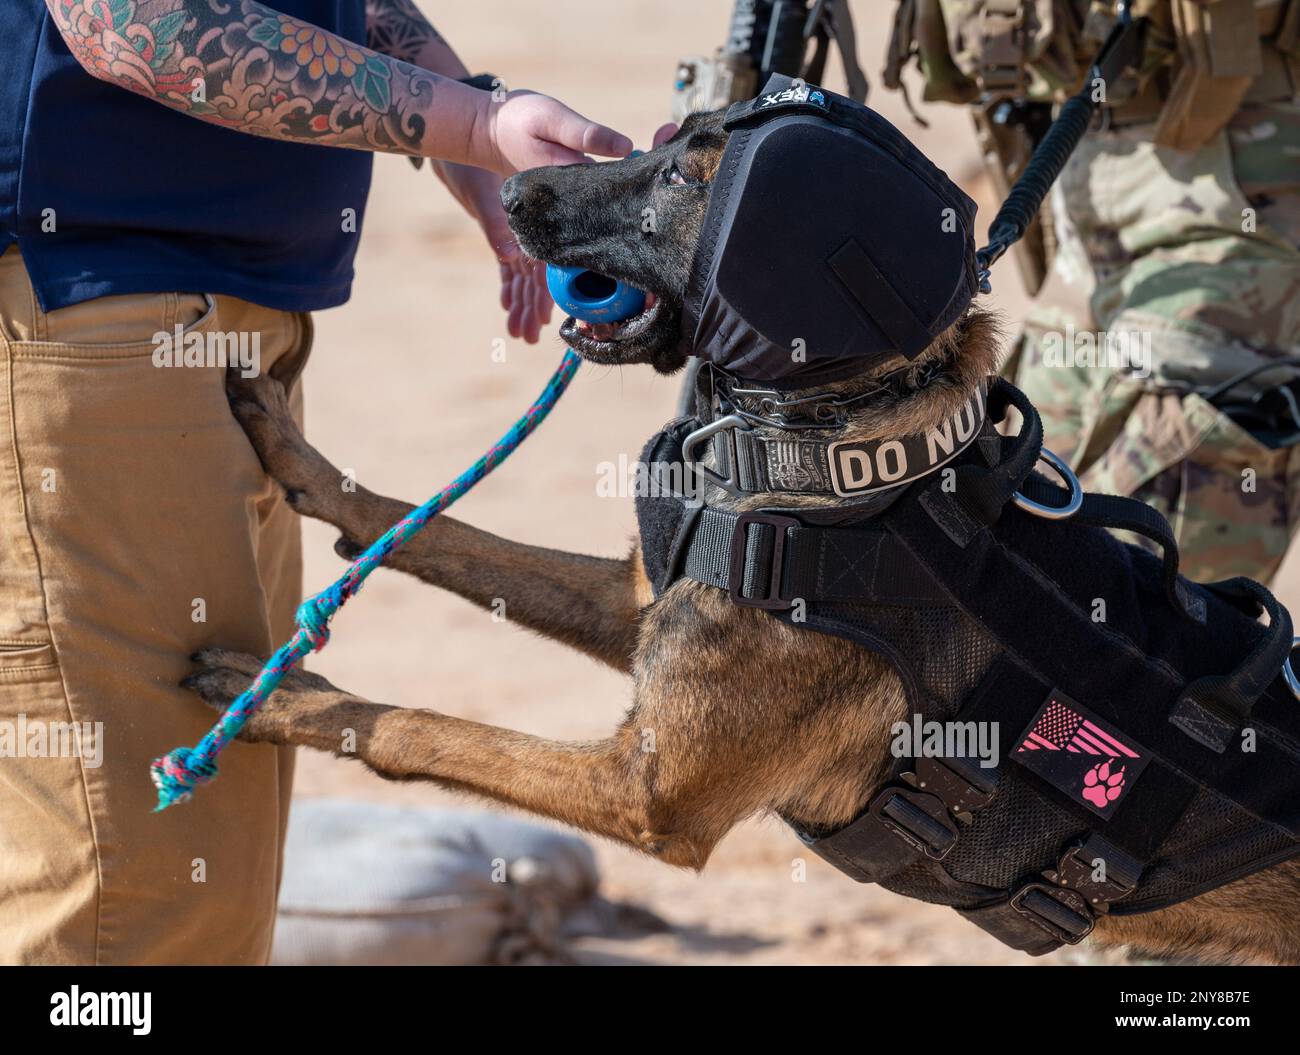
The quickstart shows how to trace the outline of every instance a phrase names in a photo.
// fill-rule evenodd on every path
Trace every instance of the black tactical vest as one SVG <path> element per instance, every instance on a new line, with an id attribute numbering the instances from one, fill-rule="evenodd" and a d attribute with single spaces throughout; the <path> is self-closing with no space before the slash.
<path id="1" fill-rule="evenodd" d="M 1021 509 L 1013 495 L 1059 506 L 1067 493 L 1033 472 L 1041 447 L 1041 422 L 1024 396 L 1002 380 L 993 383 L 981 435 L 940 474 L 929 474 L 858 507 L 729 513 L 671 493 L 638 498 L 642 554 L 657 595 L 682 576 L 727 590 L 735 604 L 761 607 L 792 625 L 846 638 L 887 658 L 906 687 L 912 713 L 924 722 L 996 723 L 999 764 L 984 769 L 974 757 L 945 754 L 899 758 L 886 786 L 868 789 L 867 807 L 837 831 L 794 830 L 808 847 L 854 879 L 953 908 L 1011 946 L 1037 955 L 1088 935 L 1099 913 L 1130 914 L 1167 907 L 1300 853 L 1300 708 L 1283 672 L 1292 644 L 1291 618 L 1266 589 L 1244 578 L 1202 586 L 1179 577 L 1173 536 L 1160 514 L 1133 500 L 1089 494 L 1068 520 L 1048 521 Z M 682 470 L 682 441 L 701 421 L 680 418 L 651 440 L 642 461 Z M 1136 532 L 1157 543 L 1164 556 L 1118 541 L 1107 527 Z M 1012 404 L 1024 417 L 1019 435 L 1004 438 L 993 427 Z"/>

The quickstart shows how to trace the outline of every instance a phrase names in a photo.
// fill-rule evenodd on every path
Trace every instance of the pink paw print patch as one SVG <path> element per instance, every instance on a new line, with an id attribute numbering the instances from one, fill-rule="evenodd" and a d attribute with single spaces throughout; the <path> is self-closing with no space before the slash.
<path id="1" fill-rule="evenodd" d="M 1084 776 L 1082 795 L 1084 799 L 1099 808 L 1104 808 L 1111 802 L 1119 798 L 1123 791 L 1125 780 L 1125 767 L 1114 769 L 1112 764 L 1114 759 L 1094 765 Z"/>
<path id="2" fill-rule="evenodd" d="M 1057 690 L 1053 691 L 1020 736 L 1013 758 L 1071 800 L 1104 817 L 1110 817 L 1124 800 L 1150 759 L 1150 753 L 1120 729 Z"/>

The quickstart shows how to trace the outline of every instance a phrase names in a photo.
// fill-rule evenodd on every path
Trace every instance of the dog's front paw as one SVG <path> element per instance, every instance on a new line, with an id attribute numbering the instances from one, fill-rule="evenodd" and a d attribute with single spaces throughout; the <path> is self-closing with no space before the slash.
<path id="1" fill-rule="evenodd" d="M 339 694 L 324 677 L 295 669 L 287 674 L 276 690 L 249 718 L 239 734 L 239 739 L 251 742 L 290 743 L 294 715 L 309 707 L 311 703 L 329 694 Z M 263 661 L 250 655 L 217 648 L 207 648 L 192 656 L 197 668 L 180 682 L 181 686 L 197 693 L 210 707 L 223 712 L 248 688 L 263 666 Z"/>
<path id="2" fill-rule="evenodd" d="M 337 555 L 346 560 L 352 561 L 358 558 L 368 547 L 344 535 L 337 539 L 334 545 L 334 549 Z"/>
<path id="3" fill-rule="evenodd" d="M 244 377 L 234 368 L 227 371 L 226 388 L 232 412 L 248 436 L 266 472 L 283 487 L 290 505 L 305 516 L 324 517 L 328 493 L 339 488 L 341 476 L 320 453 L 307 442 L 293 417 L 287 390 L 278 379 L 265 375 Z"/>

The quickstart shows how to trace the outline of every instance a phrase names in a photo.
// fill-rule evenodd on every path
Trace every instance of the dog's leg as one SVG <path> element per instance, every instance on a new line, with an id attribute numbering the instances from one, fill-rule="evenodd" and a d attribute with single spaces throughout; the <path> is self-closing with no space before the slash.
<path id="1" fill-rule="evenodd" d="M 240 738 L 306 746 L 360 760 L 390 779 L 425 779 L 492 798 L 626 843 L 674 864 L 701 867 L 716 842 L 740 820 L 762 810 L 774 810 L 814 827 L 835 827 L 857 815 L 869 791 L 883 781 L 894 759 L 881 747 L 906 711 L 906 693 L 884 659 L 858 661 L 856 645 L 830 636 L 804 634 L 756 610 L 737 609 L 722 593 L 697 584 L 679 584 L 646 614 L 645 639 L 638 650 L 633 707 L 612 737 L 583 743 L 562 743 L 426 711 L 375 705 L 334 688 L 317 675 L 293 673 L 251 719 Z M 210 648 L 196 657 L 199 667 L 184 683 L 222 710 L 248 686 L 262 664 L 254 658 Z M 875 769 L 864 773 L 864 760 L 875 757 Z"/>
<path id="2" fill-rule="evenodd" d="M 658 746 L 629 720 L 609 739 L 577 743 L 558 742 L 427 711 L 374 704 L 337 689 L 317 675 L 294 671 L 252 717 L 239 737 L 249 741 L 306 746 L 359 760 L 388 779 L 426 779 L 453 790 L 467 791 L 614 839 L 675 865 L 701 868 L 716 843 L 737 820 L 759 808 L 760 780 L 719 781 L 709 742 L 661 733 Z M 182 683 L 221 710 L 246 688 L 262 663 L 253 657 L 211 648 L 195 656 L 200 668 Z"/>
<path id="3" fill-rule="evenodd" d="M 627 673 L 637 636 L 639 588 L 650 595 L 637 561 L 591 557 L 514 543 L 441 515 L 388 558 L 387 565 L 455 593 L 510 620 L 577 649 Z M 336 548 L 344 557 L 354 557 L 415 507 L 377 495 L 346 479 L 305 440 L 290 415 L 285 389 L 275 377 L 242 378 L 233 370 L 227 377 L 232 410 L 248 434 L 268 474 L 284 486 L 290 505 L 301 514 L 328 522 L 343 533 Z"/>

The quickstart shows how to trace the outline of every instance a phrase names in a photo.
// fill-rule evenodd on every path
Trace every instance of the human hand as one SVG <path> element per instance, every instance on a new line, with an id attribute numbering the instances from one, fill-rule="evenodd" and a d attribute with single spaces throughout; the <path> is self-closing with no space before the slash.
<path id="1" fill-rule="evenodd" d="M 531 261 L 523 255 L 508 224 L 500 199 L 502 177 L 493 171 L 445 161 L 434 161 L 434 171 L 465 210 L 481 227 L 498 261 L 501 283 L 500 302 L 507 315 L 507 328 L 510 335 L 532 344 L 539 340 L 541 328 L 550 322 L 554 306 L 547 287 L 545 262 Z M 660 146 L 676 133 L 677 125 L 669 123 L 659 127 L 653 138 L 653 146 Z M 616 136 L 612 131 L 591 123 L 568 111 L 572 117 L 588 126 Z M 583 154 L 579 160 L 589 160 Z"/>
<path id="2" fill-rule="evenodd" d="M 541 166 L 580 163 L 591 160 L 589 156 L 624 157 L 632 151 L 632 140 L 610 128 L 590 121 L 553 98 L 529 91 L 512 91 L 499 101 L 490 98 L 485 121 L 475 128 L 474 137 L 480 140 L 470 152 L 483 158 L 482 165 L 504 175 Z"/>
<path id="3" fill-rule="evenodd" d="M 434 171 L 469 215 L 479 225 L 498 260 L 501 285 L 500 302 L 507 315 L 507 330 L 511 337 L 520 338 L 531 344 L 538 341 L 541 329 L 551 320 L 553 304 L 546 286 L 545 264 L 524 257 L 507 222 L 500 198 L 502 177 L 491 171 L 444 161 L 434 162 Z"/>
<path id="4" fill-rule="evenodd" d="M 669 122 L 659 127 L 654 134 L 652 142 L 652 149 L 657 148 L 670 140 L 679 130 L 679 126 L 675 123 Z"/>

